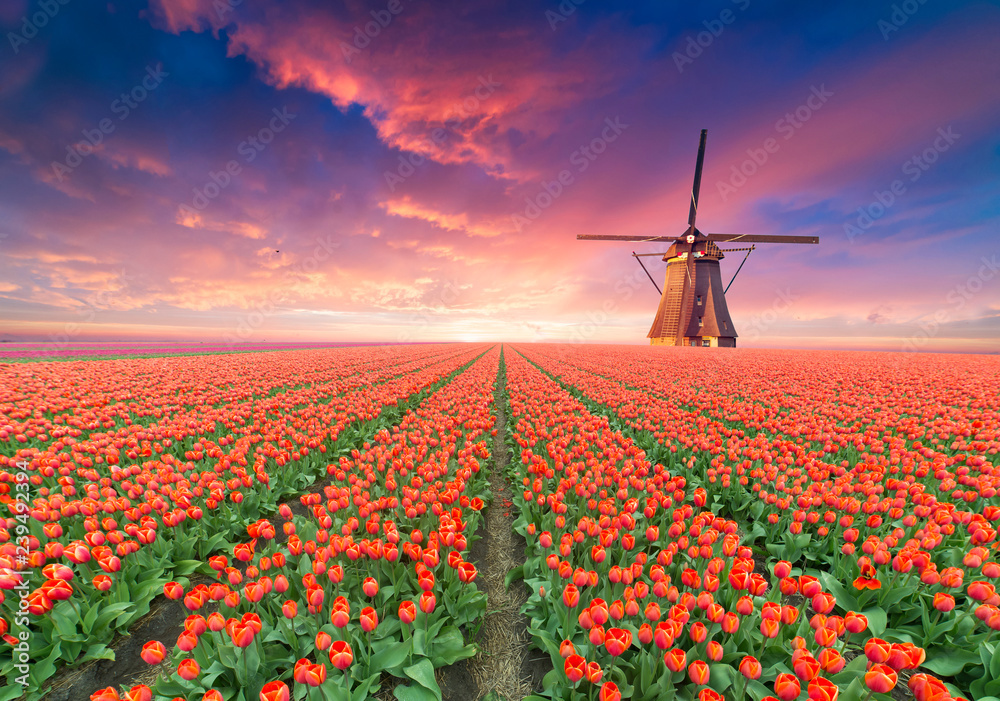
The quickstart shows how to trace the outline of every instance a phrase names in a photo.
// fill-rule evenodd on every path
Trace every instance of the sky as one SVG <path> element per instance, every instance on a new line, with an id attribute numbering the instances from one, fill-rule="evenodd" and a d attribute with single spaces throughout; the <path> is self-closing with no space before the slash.
<path id="1" fill-rule="evenodd" d="M 993 352 L 1000 344 L 1000 3 L 929 0 L 818 3 L 729 0 L 678 3 L 581 0 L 509 2 L 182 0 L 3 0 L 0 11 L 0 340 L 70 343 L 99 340 L 251 342 L 488 340 L 644 343 L 659 296 L 631 253 L 662 253 L 665 244 L 576 241 L 576 234 L 679 235 L 685 228 L 700 129 L 709 130 L 697 225 L 703 232 L 819 235 L 819 245 L 762 244 L 751 254 L 726 295 L 741 346 Z M 736 272 L 744 253 L 730 253 L 721 264 L 724 283 Z M 649 271 L 661 285 L 666 264 L 647 256 Z"/>

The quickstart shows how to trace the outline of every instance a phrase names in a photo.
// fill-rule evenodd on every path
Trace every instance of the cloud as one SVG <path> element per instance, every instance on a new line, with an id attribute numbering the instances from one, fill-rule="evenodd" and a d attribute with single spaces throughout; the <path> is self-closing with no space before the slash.
<path id="1" fill-rule="evenodd" d="M 444 6 L 409 3 L 366 44 L 362 38 L 374 11 L 365 3 L 350 1 L 341 14 L 321 5 L 274 5 L 256 14 L 250 6 L 220 17 L 208 0 L 152 0 L 151 5 L 160 25 L 173 32 L 227 28 L 230 55 L 244 55 L 260 68 L 263 79 L 281 89 L 302 87 L 330 98 L 341 109 L 360 104 L 382 140 L 391 147 L 424 155 L 444 164 L 477 163 L 495 175 L 527 176 L 514 153 L 527 134 L 534 140 L 550 139 L 562 127 L 566 108 L 611 92 L 615 78 L 626 74 L 639 58 L 634 50 L 623 54 L 619 47 L 591 41 L 562 53 L 547 41 L 549 28 L 545 22 L 522 23 L 516 15 L 502 17 L 475 3 L 463 6 L 459 14 Z"/>

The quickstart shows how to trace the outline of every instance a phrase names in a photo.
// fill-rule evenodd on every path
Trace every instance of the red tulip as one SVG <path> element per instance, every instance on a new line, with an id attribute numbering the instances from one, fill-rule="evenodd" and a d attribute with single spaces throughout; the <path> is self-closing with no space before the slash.
<path id="1" fill-rule="evenodd" d="M 885 663 L 889 658 L 890 648 L 890 643 L 878 638 L 871 638 L 865 643 L 864 651 L 870 662 L 877 664 Z"/>
<path id="2" fill-rule="evenodd" d="M 240 648 L 248 647 L 253 642 L 254 634 L 253 628 L 240 622 L 235 622 L 229 629 L 229 634 L 233 644 Z"/>
<path id="3" fill-rule="evenodd" d="M 949 612 L 955 608 L 956 604 L 954 596 L 943 592 L 938 592 L 934 594 L 933 604 L 934 608 L 942 612 Z"/>
<path id="4" fill-rule="evenodd" d="M 403 624 L 411 624 L 415 620 L 416 614 L 416 607 L 413 601 L 404 601 L 399 604 L 398 615 Z"/>
<path id="5" fill-rule="evenodd" d="M 293 673 L 293 678 L 296 683 L 302 684 L 306 684 L 306 671 L 311 664 L 312 664 L 310 660 L 306 658 L 301 658 L 295 663 Z"/>
<path id="6" fill-rule="evenodd" d="M 324 631 L 320 631 L 316 634 L 315 643 L 315 647 L 321 651 L 326 651 L 332 643 L 332 636 Z"/>
<path id="7" fill-rule="evenodd" d="M 889 693 L 896 685 L 898 678 L 896 672 L 890 667 L 886 665 L 876 663 L 871 666 L 864 676 L 865 683 L 871 691 L 878 693 Z"/>
<path id="8" fill-rule="evenodd" d="M 462 562 L 458 568 L 458 575 L 460 580 L 464 583 L 469 583 L 474 582 L 478 574 L 477 570 L 474 564 L 470 562 Z"/>
<path id="9" fill-rule="evenodd" d="M 638 641 L 642 645 L 647 645 L 653 641 L 653 631 L 652 626 L 648 623 L 643 623 L 640 627 L 637 636 Z"/>
<path id="10" fill-rule="evenodd" d="M 619 656 L 631 646 L 632 638 L 632 632 L 626 629 L 616 628 L 610 628 L 607 632 L 605 637 L 604 644 L 609 654 L 615 657 Z"/>
<path id="11" fill-rule="evenodd" d="M 688 675 L 693 683 L 700 686 L 708 683 L 710 672 L 709 668 L 706 662 L 702 660 L 695 660 L 688 665 Z"/>
<path id="12" fill-rule="evenodd" d="M 187 658 L 181 661 L 178 665 L 177 670 L 177 674 L 182 678 L 189 681 L 198 677 L 200 673 L 200 667 L 194 659 Z"/>
<path id="13" fill-rule="evenodd" d="M 289 701 L 290 695 L 288 686 L 283 682 L 279 680 L 274 680 L 264 685 L 260 692 L 260 701 Z"/>
<path id="14" fill-rule="evenodd" d="M 755 657 L 749 656 L 744 656 L 739 665 L 739 670 L 742 675 L 748 679 L 756 680 L 760 678 L 762 673 L 762 665 Z"/>
<path id="15" fill-rule="evenodd" d="M 867 617 L 863 614 L 852 612 L 854 611 L 849 611 L 844 618 L 845 627 L 852 634 L 860 633 L 866 629 L 868 625 Z"/>
<path id="16" fill-rule="evenodd" d="M 184 597 L 184 590 L 183 586 L 176 582 L 169 582 L 164 584 L 163 591 L 166 598 L 173 600 L 178 600 Z"/>
<path id="17" fill-rule="evenodd" d="M 817 677 L 809 682 L 807 689 L 810 701 L 837 701 L 839 693 L 839 687 L 831 681 L 823 677 Z"/>
<path id="18" fill-rule="evenodd" d="M 124 701 L 151 701 L 152 697 L 152 690 L 146 685 L 139 684 L 130 688 L 122 697 Z"/>
<path id="19" fill-rule="evenodd" d="M 578 589 L 575 584 L 569 583 L 565 587 L 562 596 L 562 600 L 565 606 L 572 608 L 577 606 L 580 598 Z"/>
<path id="20" fill-rule="evenodd" d="M 155 640 L 144 643 L 140 656 L 147 663 L 153 665 L 158 664 L 163 661 L 167 655 L 167 651 L 164 645 L 160 642 Z"/>
<path id="21" fill-rule="evenodd" d="M 376 629 L 378 625 L 378 617 L 376 611 L 371 607 L 366 607 L 361 611 L 360 618 L 360 623 L 363 630 L 370 633 Z"/>
<path id="22" fill-rule="evenodd" d="M 353 663 L 353 654 L 351 648 L 347 642 L 338 640 L 333 642 L 330 649 L 330 660 L 334 667 L 342 671 L 347 669 Z"/>
<path id="23" fill-rule="evenodd" d="M 889 656 L 885 663 L 896 671 L 904 669 L 915 669 L 920 666 L 926 658 L 925 651 L 921 648 L 916 646 L 911 643 L 895 643 L 890 646 Z"/>
<path id="24" fill-rule="evenodd" d="M 792 674 L 783 673 L 777 675 L 774 684 L 774 690 L 776 695 L 783 701 L 790 701 L 797 698 L 801 692 L 799 680 Z"/>
<path id="25" fill-rule="evenodd" d="M 587 662 L 584 657 L 576 654 L 571 654 L 565 658 L 564 668 L 567 678 L 574 684 L 584 677 L 586 673 Z"/>
<path id="26" fill-rule="evenodd" d="M 599 684 L 603 677 L 603 671 L 599 663 L 592 661 L 587 664 L 587 672 L 586 676 L 589 683 L 596 685 Z"/>
<path id="27" fill-rule="evenodd" d="M 207 623 L 208 627 L 211 631 L 216 632 L 223 630 L 225 627 L 225 620 L 220 613 L 214 612 L 208 616 Z"/>
<path id="28" fill-rule="evenodd" d="M 839 672 L 844 668 L 846 661 L 837 650 L 831 648 L 826 648 L 820 652 L 817 658 L 823 670 L 830 674 L 835 674 Z"/>
<path id="29" fill-rule="evenodd" d="M 321 664 L 308 664 L 303 671 L 303 676 L 306 684 L 311 687 L 319 687 L 325 682 L 327 673 L 325 665 Z"/>
<path id="30" fill-rule="evenodd" d="M 185 652 L 189 652 L 198 646 L 198 636 L 193 632 L 185 629 L 178 637 L 176 644 L 178 648 Z"/>
<path id="31" fill-rule="evenodd" d="M 820 663 L 811 655 L 807 653 L 800 655 L 794 659 L 792 667 L 796 675 L 803 681 L 810 681 L 818 676 L 820 671 Z"/>
<path id="32" fill-rule="evenodd" d="M 607 681 L 602 686 L 599 693 L 599 701 L 621 701 L 622 696 L 615 682 Z"/>
<path id="33" fill-rule="evenodd" d="M 201 636 L 208 628 L 206 619 L 200 615 L 195 614 L 187 617 L 184 623 L 184 630 L 192 633 L 196 636 Z"/>
<path id="34" fill-rule="evenodd" d="M 916 701 L 950 701 L 951 695 L 944 683 L 932 676 L 922 673 L 917 673 L 910 677 L 908 684 L 909 689 L 912 691 Z"/>

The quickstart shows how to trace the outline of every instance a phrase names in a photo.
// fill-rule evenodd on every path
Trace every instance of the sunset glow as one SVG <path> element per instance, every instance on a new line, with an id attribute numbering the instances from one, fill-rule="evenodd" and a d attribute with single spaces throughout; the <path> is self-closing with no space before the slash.
<path id="1" fill-rule="evenodd" d="M 569 0 L 538 3 L 274 2 L 167 0 L 58 3 L 51 17 L 33 0 L 0 5 L 0 341 L 78 343 L 92 341 L 317 342 L 516 341 L 644 344 L 659 296 L 631 254 L 665 251 L 666 245 L 576 241 L 576 234 L 679 235 L 685 228 L 699 130 L 709 129 L 698 222 L 701 231 L 820 236 L 818 246 L 760 245 L 726 294 L 741 346 L 997 352 L 1000 333 L 1000 46 L 1000 7 L 988 2 L 925 3 L 898 17 L 890 1 L 851 7 L 749 0 L 663 4 Z M 727 283 L 744 257 L 732 252 L 720 265 Z M 644 260 L 659 285 L 666 266 L 653 256 Z"/>

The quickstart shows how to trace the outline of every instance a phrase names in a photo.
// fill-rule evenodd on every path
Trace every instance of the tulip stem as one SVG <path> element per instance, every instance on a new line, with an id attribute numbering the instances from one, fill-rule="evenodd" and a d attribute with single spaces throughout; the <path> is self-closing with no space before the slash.
<path id="1" fill-rule="evenodd" d="M 746 692 L 749 680 L 750 677 L 744 676 L 744 682 L 740 693 L 736 700 L 736 701 L 740 701 L 742 699 L 746 696 Z"/>
<path id="2" fill-rule="evenodd" d="M 291 619 L 285 618 L 283 615 L 288 626 L 289 634 L 289 638 L 297 657 L 299 650 L 298 638 L 295 633 L 294 624 Z"/>
<path id="3" fill-rule="evenodd" d="M 78 622 L 83 623 L 83 617 L 80 612 L 79 608 L 77 606 L 72 600 L 72 595 L 65 600 L 71 604 L 71 606 L 74 610 L 76 614 Z"/>
<path id="4" fill-rule="evenodd" d="M 371 639 L 371 631 L 366 631 L 367 647 L 367 653 L 366 673 L 366 677 L 371 676 L 371 658 L 372 654 Z"/>

